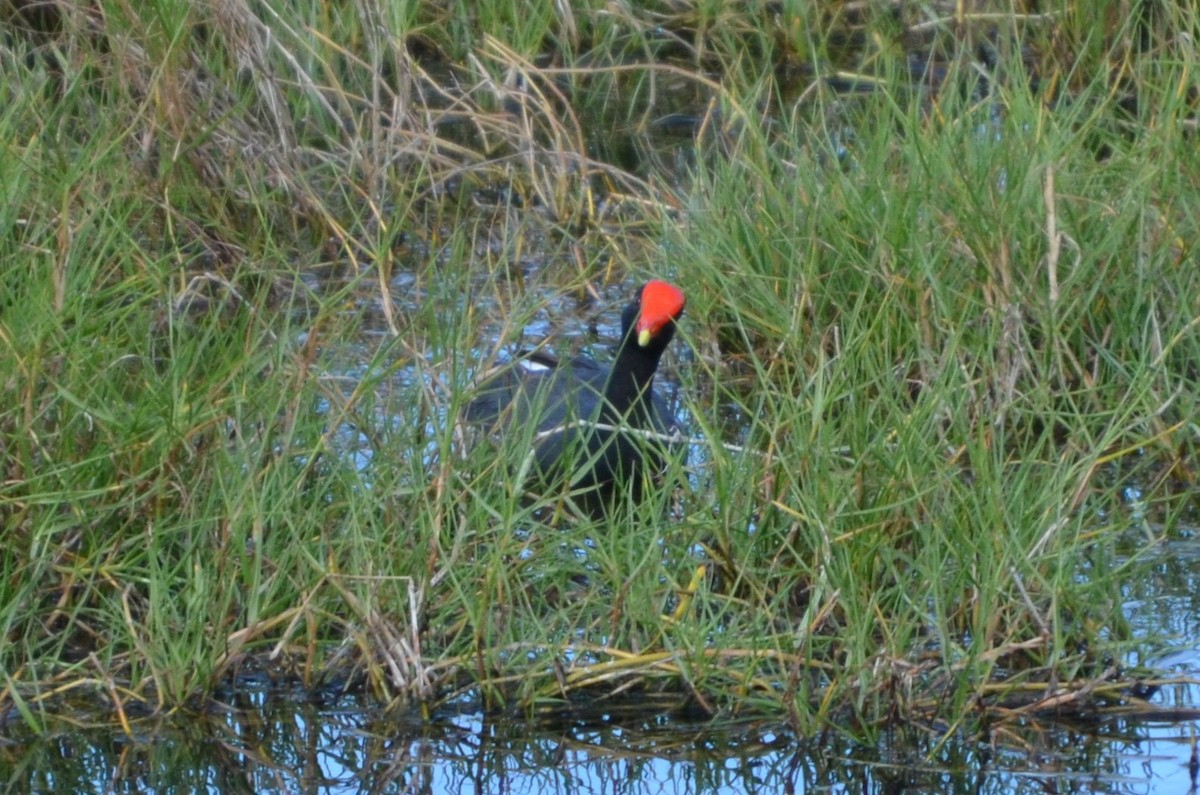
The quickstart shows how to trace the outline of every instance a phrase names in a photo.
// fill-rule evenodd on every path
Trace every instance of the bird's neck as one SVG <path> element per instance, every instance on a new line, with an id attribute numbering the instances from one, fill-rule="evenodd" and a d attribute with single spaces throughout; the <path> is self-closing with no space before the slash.
<path id="1" fill-rule="evenodd" d="M 629 340 L 621 349 L 611 370 L 605 390 L 605 412 L 616 414 L 612 419 L 635 416 L 649 417 L 650 391 L 661 353 L 640 348 L 633 340 Z"/>

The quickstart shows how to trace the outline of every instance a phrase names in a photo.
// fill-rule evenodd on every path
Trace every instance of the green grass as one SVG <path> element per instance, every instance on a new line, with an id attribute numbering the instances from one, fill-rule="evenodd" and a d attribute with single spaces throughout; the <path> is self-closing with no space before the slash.
<path id="1" fill-rule="evenodd" d="M 473 13 L 394 3 L 387 12 L 294 3 L 212 8 L 163 0 L 141 15 L 114 3 L 45 20 L 6 19 L 0 149 L 0 517 L 8 542 L 0 558 L 1 694 L 33 727 L 70 697 L 99 695 L 121 722 L 135 702 L 167 711 L 249 667 L 432 706 L 463 695 L 535 714 L 573 701 L 667 691 L 703 710 L 784 715 L 802 732 L 832 725 L 866 736 L 892 718 L 963 723 L 981 707 L 1023 705 L 1054 684 L 1084 711 L 1120 694 L 1109 665 L 1137 647 L 1121 614 L 1121 584 L 1146 573 L 1138 553 L 1195 516 L 1197 310 L 1194 79 L 1179 36 L 1199 21 L 1179 8 L 1143 23 L 1109 2 L 1092 17 L 988 18 L 920 28 L 924 48 L 945 55 L 949 84 L 936 93 L 912 85 L 897 32 L 928 20 L 791 10 L 762 20 L 707 3 L 680 17 L 647 3 L 616 19 L 602 3 L 516 14 L 511 3 L 477 3 Z M 569 518 L 554 501 L 525 499 L 520 478 L 531 437 L 468 450 L 451 420 L 468 397 L 471 377 L 534 318 L 569 318 L 572 297 L 604 296 L 592 311 L 614 323 L 623 285 L 652 275 L 676 280 L 688 293 L 688 313 L 668 364 L 684 387 L 698 442 L 685 487 L 600 521 Z M 970 49 L 982 39 L 1034 59 L 1028 70 L 1008 60 L 986 102 L 954 82 L 977 85 Z M 810 57 L 876 88 L 842 95 L 801 76 Z M 667 112 L 695 115 L 697 141 L 646 137 Z M 1121 492 L 1140 487 L 1145 507 L 1131 509 Z"/>

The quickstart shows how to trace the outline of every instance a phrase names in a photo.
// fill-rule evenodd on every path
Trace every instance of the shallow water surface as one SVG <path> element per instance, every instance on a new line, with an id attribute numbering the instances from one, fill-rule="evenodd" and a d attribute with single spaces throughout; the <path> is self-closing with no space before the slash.
<path id="1" fill-rule="evenodd" d="M 60 721 L 43 737 L 10 733 L 0 754 L 0 770 L 11 792 L 251 792 L 598 793 L 621 792 L 718 793 L 850 792 L 1042 793 L 1046 792 L 1177 793 L 1196 791 L 1187 766 L 1196 724 L 1105 723 L 1084 727 L 1045 723 L 1007 726 L 988 743 L 916 732 L 886 733 L 875 747 L 860 746 L 836 736 L 800 740 L 781 726 L 767 723 L 700 723 L 651 715 L 638 718 L 602 713 L 537 730 L 517 719 L 493 720 L 473 711 L 429 721 L 367 709 L 347 697 L 319 705 L 302 697 L 262 688 L 240 691 L 233 705 L 201 715 L 182 715 L 135 724 L 132 737 L 115 728 L 89 728 Z"/>

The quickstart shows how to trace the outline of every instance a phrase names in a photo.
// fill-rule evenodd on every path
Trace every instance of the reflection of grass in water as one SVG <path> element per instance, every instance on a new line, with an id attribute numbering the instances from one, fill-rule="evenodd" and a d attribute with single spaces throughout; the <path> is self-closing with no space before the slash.
<path id="1" fill-rule="evenodd" d="M 574 9 L 571 20 L 535 15 L 511 41 L 484 39 L 465 18 L 369 20 L 348 7 L 337 18 L 255 17 L 248 6 L 165 4 L 156 18 L 68 11 L 47 34 L 56 50 L 19 36 L 3 106 L 5 216 L 0 294 L 2 484 L 5 698 L 33 725 L 56 694 L 83 688 L 108 698 L 119 721 L 137 701 L 167 709 L 255 659 L 316 685 L 335 677 L 384 697 L 437 700 L 463 691 L 532 711 L 583 695 L 683 692 L 701 708 L 785 714 L 800 728 L 889 718 L 960 720 L 971 709 L 1046 697 L 1055 708 L 1087 709 L 1124 684 L 1100 681 L 1129 645 L 1118 586 L 1145 573 L 1126 547 L 1194 506 L 1179 487 L 1192 479 L 1196 277 L 1188 261 L 1197 216 L 1189 80 L 1174 32 L 1195 27 L 1189 11 L 1145 22 L 1155 47 L 1133 48 L 1107 15 L 1116 44 L 1102 49 L 1075 18 L 987 19 L 1003 59 L 989 98 L 951 88 L 970 70 L 943 26 L 934 31 L 945 82 L 907 102 L 909 71 L 880 43 L 907 20 L 841 20 L 863 57 L 837 63 L 872 89 L 841 97 L 814 78 L 778 113 L 764 75 L 791 58 L 827 52 L 837 21 L 697 16 L 690 38 L 668 17 Z M 603 284 L 668 274 L 688 291 L 690 413 L 708 444 L 696 492 L 666 493 L 601 523 L 571 520 L 557 493 L 531 499 L 513 479 L 533 440 L 510 437 L 500 451 L 461 446 L 453 426 L 485 326 L 510 343 L 551 293 L 615 300 Z M 589 156 L 596 124 L 650 129 L 661 96 L 688 90 L 716 101 L 696 110 L 697 152 L 684 190 L 662 174 L 639 176 Z M 325 375 L 329 352 L 361 338 L 362 320 L 379 309 L 390 337 L 355 383 Z M 562 34 L 559 72 L 531 56 L 549 29 Z M 370 466 L 336 449 L 348 426 L 371 443 Z M 452 79 L 422 59 L 437 48 L 462 55 Z M 1120 488 L 1139 483 L 1147 513 L 1124 514 Z M 311 296 L 296 270 L 322 278 L 333 261 L 340 277 Z M 1040 95 L 1029 92 L 1016 52 L 1033 59 Z M 410 295 L 391 295 L 395 269 L 411 270 Z M 732 411 L 749 423 L 730 431 L 712 419 Z M 663 49 L 674 60 L 652 68 L 637 66 Z M 745 440 L 744 451 L 717 443 L 727 432 Z"/>

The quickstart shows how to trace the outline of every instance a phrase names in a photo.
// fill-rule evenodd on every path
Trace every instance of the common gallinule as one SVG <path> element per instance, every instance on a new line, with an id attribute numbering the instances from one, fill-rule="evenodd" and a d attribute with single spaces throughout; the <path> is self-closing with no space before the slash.
<path id="1" fill-rule="evenodd" d="M 638 292 L 635 300 L 622 310 L 621 340 L 611 367 L 581 355 L 564 361 L 542 353 L 528 354 L 484 379 L 477 396 L 467 405 L 463 417 L 471 424 L 489 426 L 496 435 L 511 434 L 534 423 L 534 453 L 536 468 L 544 483 L 566 484 L 589 514 L 603 512 L 615 494 L 627 493 L 640 498 L 646 480 L 663 470 L 666 455 L 684 450 L 680 443 L 671 444 L 665 437 L 678 433 L 678 424 L 664 399 L 653 390 L 653 380 L 661 358 L 675 332 L 676 322 L 684 312 L 685 296 L 679 288 L 663 281 L 649 281 Z"/>

